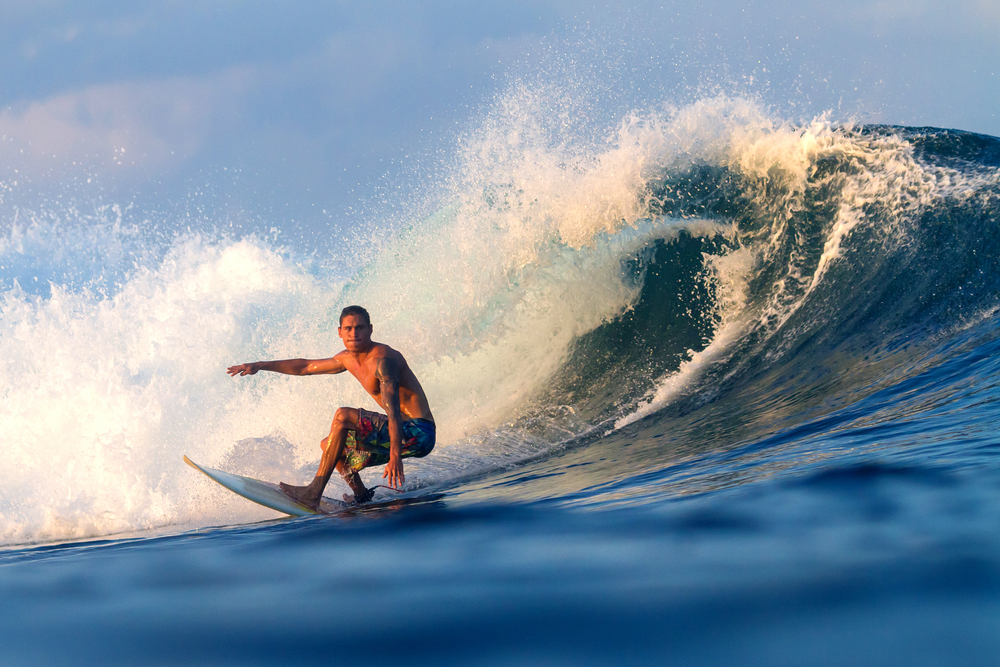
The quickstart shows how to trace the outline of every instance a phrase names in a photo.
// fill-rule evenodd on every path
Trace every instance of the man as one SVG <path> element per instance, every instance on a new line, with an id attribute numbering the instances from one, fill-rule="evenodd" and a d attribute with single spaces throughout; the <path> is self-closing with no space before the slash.
<path id="1" fill-rule="evenodd" d="M 337 410 L 328 437 L 321 441 L 322 457 L 314 480 L 306 486 L 279 485 L 288 496 L 311 507 L 316 508 L 334 469 L 338 471 L 353 491 L 353 498 L 345 493 L 344 500 L 360 504 L 371 499 L 375 491 L 364 486 L 357 472 L 365 467 L 385 464 L 383 479 L 387 478 L 390 487 L 399 488 L 404 482 L 402 458 L 427 456 L 435 445 L 435 424 L 424 391 L 402 355 L 386 345 L 371 340 L 373 330 L 368 312 L 360 306 L 349 306 L 341 312 L 338 333 L 346 349 L 331 358 L 318 360 L 296 359 L 247 363 L 229 367 L 226 371 L 232 376 L 252 375 L 262 370 L 295 375 L 334 374 L 349 371 L 385 411 L 385 415 L 358 408 L 342 407 Z"/>

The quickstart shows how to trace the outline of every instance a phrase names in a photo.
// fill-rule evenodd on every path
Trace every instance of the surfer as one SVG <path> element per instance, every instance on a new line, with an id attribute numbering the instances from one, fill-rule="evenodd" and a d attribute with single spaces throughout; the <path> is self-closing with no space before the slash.
<path id="1" fill-rule="evenodd" d="M 335 468 L 354 492 L 353 498 L 345 493 L 344 500 L 360 504 L 371 499 L 375 491 L 364 486 L 358 473 L 364 467 L 385 464 L 383 477 L 391 488 L 399 488 L 404 482 L 402 458 L 427 456 L 435 445 L 435 424 L 424 391 L 402 355 L 387 345 L 371 341 L 373 329 L 368 312 L 358 305 L 345 307 L 340 316 L 338 334 L 347 349 L 328 359 L 292 359 L 246 363 L 229 367 L 226 371 L 232 376 L 252 375 L 262 370 L 294 375 L 335 374 L 349 371 L 386 413 L 384 414 L 351 407 L 341 407 L 336 411 L 328 437 L 321 441 L 322 457 L 314 480 L 306 486 L 279 485 L 288 496 L 313 508 L 317 506 Z"/>

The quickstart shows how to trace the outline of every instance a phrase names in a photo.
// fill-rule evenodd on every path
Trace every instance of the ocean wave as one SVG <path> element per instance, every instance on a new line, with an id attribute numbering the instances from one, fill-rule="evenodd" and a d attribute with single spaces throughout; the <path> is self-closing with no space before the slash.
<path id="1" fill-rule="evenodd" d="M 373 314 L 376 336 L 405 352 L 431 398 L 441 433 L 435 456 L 414 464 L 411 488 L 439 485 L 505 467 L 642 420 L 690 412 L 740 392 L 769 407 L 786 401 L 798 421 L 812 414 L 803 405 L 833 404 L 871 382 L 871 369 L 904 345 L 917 345 L 997 307 L 999 140 L 954 131 L 856 126 L 819 118 L 803 124 L 774 118 L 753 102 L 719 96 L 681 108 L 633 112 L 605 131 L 581 130 L 570 101 L 553 112 L 543 90 L 516 86 L 459 140 L 447 177 L 427 187 L 436 213 L 411 220 L 394 236 L 371 229 L 357 232 L 372 261 L 346 281 L 328 269 L 332 262 L 255 237 L 233 238 L 204 230 L 164 237 L 153 228 L 128 226 L 114 208 L 8 220 L 0 244 L 0 415 L 9 462 L 0 476 L 0 542 L 11 543 L 74 538 L 181 525 L 254 520 L 267 514 L 205 487 L 180 464 L 184 453 L 208 465 L 228 464 L 256 476 L 299 478 L 314 465 L 333 410 L 339 405 L 374 407 L 362 390 L 341 379 L 227 378 L 225 366 L 252 358 L 321 357 L 336 353 L 335 314 L 348 303 L 363 303 Z M 832 384 L 814 369 L 853 367 Z"/>

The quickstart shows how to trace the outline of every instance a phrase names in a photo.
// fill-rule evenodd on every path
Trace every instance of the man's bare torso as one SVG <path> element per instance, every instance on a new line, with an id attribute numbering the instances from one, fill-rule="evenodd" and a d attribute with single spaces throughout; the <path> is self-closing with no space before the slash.
<path id="1" fill-rule="evenodd" d="M 390 359 L 398 365 L 398 380 L 400 412 L 408 419 L 425 419 L 434 421 L 423 389 L 402 355 L 397 351 L 386 345 L 374 342 L 366 352 L 353 352 L 345 350 L 334 356 L 359 382 L 372 397 L 384 410 L 388 411 L 382 399 L 381 383 L 377 371 L 380 362 L 384 359 Z"/>

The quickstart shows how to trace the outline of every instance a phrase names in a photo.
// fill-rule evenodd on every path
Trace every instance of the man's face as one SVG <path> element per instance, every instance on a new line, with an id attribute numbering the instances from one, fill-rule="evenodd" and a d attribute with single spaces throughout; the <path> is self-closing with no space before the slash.
<path id="1" fill-rule="evenodd" d="M 365 320 L 362 316 L 354 315 L 347 315 L 342 321 L 338 329 L 338 334 L 344 342 L 345 348 L 350 351 L 354 351 L 366 349 L 371 343 L 371 337 L 373 328 L 371 324 L 365 322 Z"/>

